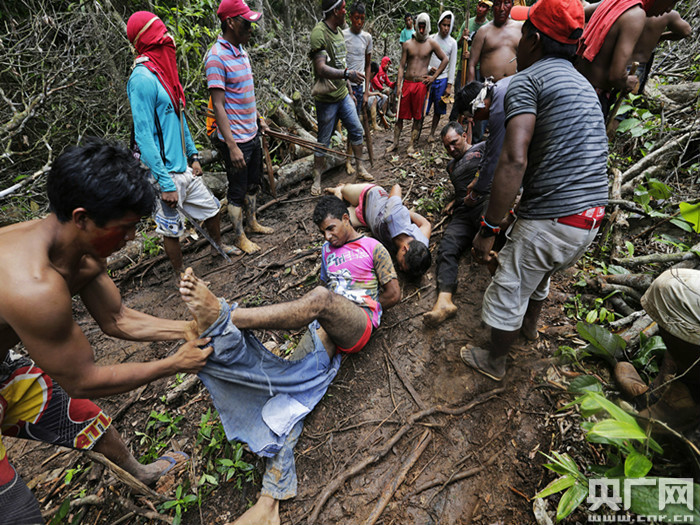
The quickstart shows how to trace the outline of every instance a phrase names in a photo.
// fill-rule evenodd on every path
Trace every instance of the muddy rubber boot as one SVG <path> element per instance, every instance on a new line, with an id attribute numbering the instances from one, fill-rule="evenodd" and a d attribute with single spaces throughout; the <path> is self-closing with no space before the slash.
<path id="1" fill-rule="evenodd" d="M 257 207 L 256 202 L 256 195 L 246 194 L 245 199 L 245 208 L 246 222 L 247 226 L 246 230 L 253 233 L 270 234 L 274 232 L 273 228 L 263 226 L 257 221 L 256 212 Z"/>
<path id="2" fill-rule="evenodd" d="M 374 181 L 374 177 L 367 171 L 364 165 L 362 158 L 362 144 L 357 145 L 352 145 L 352 148 L 354 155 L 357 168 L 357 175 L 358 179 L 365 181 Z"/>
<path id="3" fill-rule="evenodd" d="M 407 154 L 411 155 L 416 152 L 415 151 L 414 145 L 416 142 L 418 138 L 419 130 L 415 129 L 412 129 L 411 134 L 409 145 L 407 149 Z"/>
<path id="4" fill-rule="evenodd" d="M 389 152 L 397 151 L 401 130 L 398 126 L 399 125 L 395 125 L 394 132 L 394 137 L 393 144 L 385 151 Z"/>
<path id="5" fill-rule="evenodd" d="M 345 166 L 347 175 L 351 175 L 355 174 L 356 170 L 355 169 L 352 165 L 350 157 L 346 157 Z M 348 155 L 352 154 L 353 152 L 354 147 L 351 145 L 349 141 L 348 142 L 346 151 Z"/>
<path id="6" fill-rule="evenodd" d="M 246 236 L 243 229 L 243 211 L 242 207 L 231 204 L 229 204 L 227 210 L 231 221 L 234 227 L 234 244 L 244 252 L 248 254 L 253 253 L 260 250 L 260 247 L 256 244 L 250 241 Z"/>
<path id="7" fill-rule="evenodd" d="M 380 129 L 377 122 L 377 104 L 373 104 L 370 108 L 371 127 L 373 131 L 379 131 Z"/>

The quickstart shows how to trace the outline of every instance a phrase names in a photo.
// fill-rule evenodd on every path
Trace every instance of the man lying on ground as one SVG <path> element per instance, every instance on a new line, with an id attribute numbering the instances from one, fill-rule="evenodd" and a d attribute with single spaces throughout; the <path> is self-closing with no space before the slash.
<path id="1" fill-rule="evenodd" d="M 360 235 L 353 229 L 346 206 L 334 196 L 323 196 L 314 211 L 314 220 L 326 238 L 322 251 L 321 280 L 327 285 L 317 287 L 298 300 L 255 308 L 240 308 L 214 296 L 190 268 L 185 272 L 180 285 L 181 294 L 195 318 L 199 333 L 212 338 L 213 354 L 199 375 L 211 394 L 213 402 L 220 415 L 228 439 L 246 442 L 253 452 L 267 458 L 260 499 L 236 521 L 236 525 L 247 524 L 279 523 L 279 501 L 296 496 L 297 482 L 293 450 L 303 428 L 303 419 L 322 398 L 340 366 L 341 354 L 359 352 L 367 343 L 372 333 L 379 325 L 383 309 L 395 305 L 400 298 L 400 290 L 389 254 L 377 240 Z M 283 359 L 268 351 L 250 330 L 257 329 L 296 330 L 305 326 L 309 327 L 289 360 Z"/>
<path id="2" fill-rule="evenodd" d="M 117 288 L 107 273 L 105 259 L 133 239 L 138 221 L 152 212 L 156 196 L 146 171 L 128 150 L 101 141 L 94 141 L 83 146 L 69 149 L 55 160 L 48 175 L 47 190 L 51 213 L 45 218 L 0 228 L 0 347 L 0 434 L 46 442 L 76 449 L 100 452 L 144 483 L 152 484 L 177 461 L 171 455 L 144 466 L 133 457 L 107 415 L 88 399 L 123 393 L 160 378 L 182 372 L 197 372 L 204 364 L 211 350 L 197 348 L 207 340 L 196 340 L 185 344 L 172 356 L 152 362 L 97 365 L 91 345 L 72 315 L 72 296 L 79 295 L 88 311 L 105 334 L 122 339 L 136 341 L 174 340 L 194 337 L 191 323 L 156 318 L 126 307 Z M 0 523 L 43 523 L 39 507 L 31 492 L 14 470 L 0 442 Z M 16 353 L 11 348 L 22 342 L 29 357 Z"/>
<path id="3" fill-rule="evenodd" d="M 431 256 L 428 248 L 432 226 L 426 218 L 415 212 L 408 210 L 402 203 L 400 185 L 394 185 L 389 193 L 382 187 L 372 184 L 342 184 L 334 188 L 327 188 L 326 191 L 346 201 L 351 205 L 350 212 L 351 223 L 355 226 L 364 226 L 369 228 L 373 236 L 383 243 L 395 255 L 399 268 L 413 278 L 418 278 L 428 270 L 431 264 Z"/>

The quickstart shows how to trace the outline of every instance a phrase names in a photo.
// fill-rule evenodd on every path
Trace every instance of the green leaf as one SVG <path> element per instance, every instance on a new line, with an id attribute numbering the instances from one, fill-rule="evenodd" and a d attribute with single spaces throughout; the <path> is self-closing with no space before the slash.
<path id="1" fill-rule="evenodd" d="M 560 521 L 565 518 L 575 510 L 584 500 L 588 495 L 588 486 L 580 483 L 577 483 L 564 493 L 561 498 L 558 505 L 556 517 L 557 521 Z"/>
<path id="2" fill-rule="evenodd" d="M 669 222 L 675 226 L 687 232 L 693 232 L 694 230 L 694 226 L 688 222 L 683 219 L 678 218 L 674 218 L 669 221 Z"/>
<path id="3" fill-rule="evenodd" d="M 165 509 L 169 509 L 177 505 L 179 501 L 175 500 L 171 500 L 163 503 L 163 508 Z"/>
<path id="4" fill-rule="evenodd" d="M 608 265 L 607 269 L 609 274 L 617 274 L 615 275 L 627 274 L 631 273 L 629 270 L 623 267 L 616 265 Z"/>
<path id="5" fill-rule="evenodd" d="M 596 325 L 579 322 L 577 325 L 577 331 L 582 338 L 591 344 L 587 349 L 591 354 L 599 356 L 608 362 L 611 366 L 615 365 L 617 358 L 621 357 L 624 349 L 627 343 L 619 336 L 610 332 L 604 328 Z"/>
<path id="6" fill-rule="evenodd" d="M 631 500 L 630 511 L 636 514 L 648 516 L 659 515 L 665 515 L 667 523 L 687 523 L 700 524 L 700 485 L 696 484 L 693 485 L 693 501 L 691 505 L 692 510 L 688 510 L 687 505 L 671 503 L 667 504 L 663 510 L 659 509 L 659 479 L 664 479 L 651 477 L 646 479 L 655 481 L 655 485 L 633 486 L 631 489 Z M 692 521 L 685 521 L 684 516 L 690 516 Z"/>
<path id="7" fill-rule="evenodd" d="M 576 483 L 576 480 L 573 476 L 565 475 L 550 482 L 544 489 L 534 496 L 536 498 L 543 498 L 566 489 L 570 487 Z"/>
<path id="8" fill-rule="evenodd" d="M 624 476 L 631 478 L 640 478 L 645 476 L 652 468 L 652 461 L 647 456 L 635 451 L 628 455 L 625 461 L 624 468 Z"/>
<path id="9" fill-rule="evenodd" d="M 569 391 L 575 393 L 584 393 L 589 391 L 598 392 L 602 392 L 603 388 L 601 384 L 597 378 L 591 375 L 584 375 L 576 377 L 572 380 L 568 388 Z"/>
<path id="10" fill-rule="evenodd" d="M 619 125 L 617 129 L 617 133 L 624 133 L 628 131 L 641 123 L 641 120 L 636 118 L 629 118 L 623 120 Z"/>
<path id="11" fill-rule="evenodd" d="M 679 202 L 679 208 L 682 218 L 692 224 L 695 231 L 700 233 L 700 203 L 696 203 L 692 204 L 687 202 Z"/>
<path id="12" fill-rule="evenodd" d="M 629 255 L 631 258 L 634 254 L 635 249 L 633 243 L 629 241 L 625 241 L 625 245 Z"/>
<path id="13" fill-rule="evenodd" d="M 632 439 L 640 441 L 644 441 L 648 438 L 636 422 L 631 423 L 623 421 L 619 421 L 609 419 L 598 422 L 594 425 L 589 434 L 596 436 L 600 436 L 609 439 Z"/>
<path id="14" fill-rule="evenodd" d="M 598 318 L 598 312 L 595 310 L 590 310 L 586 316 L 586 322 L 589 323 L 595 323 L 595 322 Z"/>

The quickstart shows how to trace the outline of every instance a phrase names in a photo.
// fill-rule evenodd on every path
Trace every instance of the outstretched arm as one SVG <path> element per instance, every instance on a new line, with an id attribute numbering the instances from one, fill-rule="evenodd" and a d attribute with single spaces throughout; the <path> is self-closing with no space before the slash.
<path id="1" fill-rule="evenodd" d="M 128 391 L 157 379 L 180 372 L 197 372 L 205 363 L 212 348 L 200 349 L 197 345 L 206 344 L 207 340 L 196 340 L 186 343 L 173 355 L 160 360 L 140 363 L 128 363 L 100 366 L 96 363 L 91 345 L 72 317 L 70 292 L 62 278 L 58 274 L 45 276 L 40 282 L 17 283 L 15 297 L 7 297 L 16 307 L 10 312 L 2 312 L 24 344 L 31 358 L 47 373 L 62 386 L 70 396 L 78 398 L 96 398 Z"/>
<path id="2" fill-rule="evenodd" d="M 667 14 L 668 20 L 666 28 L 668 30 L 661 34 L 660 40 L 668 40 L 672 41 L 679 40 L 690 37 L 693 32 L 692 27 L 688 22 L 683 19 L 677 11 L 674 10 Z"/>

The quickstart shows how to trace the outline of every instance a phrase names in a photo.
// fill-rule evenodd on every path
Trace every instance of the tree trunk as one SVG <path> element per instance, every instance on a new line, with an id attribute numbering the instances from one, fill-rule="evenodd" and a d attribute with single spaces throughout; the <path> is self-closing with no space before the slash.
<path id="1" fill-rule="evenodd" d="M 307 178 L 311 178 L 313 173 L 314 161 L 314 155 L 309 156 L 299 159 L 280 168 L 277 174 L 277 188 L 278 192 L 284 189 L 295 185 Z M 344 158 L 335 156 L 325 156 L 325 172 L 344 163 Z"/>

